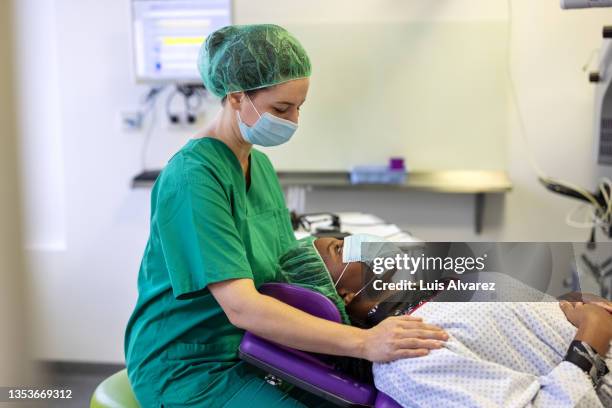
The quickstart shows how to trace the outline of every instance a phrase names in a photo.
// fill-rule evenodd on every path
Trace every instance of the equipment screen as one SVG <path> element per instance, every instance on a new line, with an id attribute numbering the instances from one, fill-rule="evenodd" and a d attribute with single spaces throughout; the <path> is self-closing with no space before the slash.
<path id="1" fill-rule="evenodd" d="M 232 23 L 231 0 L 132 0 L 132 7 L 135 62 L 135 74 L 138 82 L 164 82 L 201 83 L 197 68 L 197 58 L 200 47 L 206 36 L 217 29 Z"/>

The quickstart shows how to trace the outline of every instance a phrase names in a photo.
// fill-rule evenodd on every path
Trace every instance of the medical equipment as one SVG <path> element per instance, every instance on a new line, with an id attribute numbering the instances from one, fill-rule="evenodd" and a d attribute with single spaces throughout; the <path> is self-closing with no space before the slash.
<path id="1" fill-rule="evenodd" d="M 189 125 L 195 124 L 197 120 L 198 111 L 202 105 L 206 93 L 202 85 L 193 85 L 177 84 L 175 90 L 169 93 L 166 100 L 166 114 L 170 123 L 175 124 L 185 123 Z M 180 113 L 172 109 L 172 101 L 179 96 L 183 96 L 183 112 Z"/>
<path id="2" fill-rule="evenodd" d="M 244 336 L 239 348 L 240 358 L 271 374 L 310 392 L 341 406 L 355 407 L 400 408 L 399 404 L 390 397 L 380 392 L 370 383 L 365 383 L 337 370 L 328 356 L 305 352 L 285 347 L 247 332 Z M 331 301 L 321 294 L 301 287 L 279 283 L 268 283 L 261 286 L 259 290 L 263 294 L 270 296 L 312 315 L 335 322 L 341 322 L 340 313 Z"/>
<path id="3" fill-rule="evenodd" d="M 176 84 L 176 88 L 168 92 L 164 92 L 168 85 L 160 85 L 152 86 L 147 92 L 142 99 L 140 110 L 139 110 L 131 123 L 126 123 L 127 126 L 140 127 L 147 123 L 141 150 L 141 165 L 143 173 L 139 174 L 134 180 L 135 183 L 141 178 L 155 173 L 155 178 L 159 172 L 156 172 L 148 170 L 147 156 L 153 133 L 157 126 L 157 102 L 162 96 L 166 96 L 166 113 L 169 123 L 178 124 L 183 122 L 189 125 L 193 125 L 197 122 L 198 115 L 201 111 L 203 100 L 206 94 L 202 85 L 196 85 Z M 183 96 L 184 104 L 184 112 L 173 111 L 171 107 L 173 99 L 178 96 Z"/>
<path id="4" fill-rule="evenodd" d="M 603 167 L 612 165 L 612 41 L 612 27 L 604 27 L 603 32 L 604 44 L 600 53 L 600 61 L 599 72 L 591 72 L 588 79 L 596 85 L 594 130 L 597 162 L 600 179 L 597 192 L 591 192 L 581 187 L 559 180 L 551 178 L 539 171 L 539 180 L 545 187 L 554 192 L 582 200 L 587 202 L 592 212 L 589 215 L 590 219 L 583 222 L 577 222 L 572 219 L 573 211 L 568 214 L 566 221 L 571 226 L 592 228 L 590 241 L 594 243 L 596 229 L 600 228 L 608 237 L 612 239 L 612 180 L 608 177 L 610 170 Z M 561 0 L 561 7 L 565 9 L 593 7 L 612 7 L 612 0 Z"/>
<path id="5" fill-rule="evenodd" d="M 598 71 L 590 73 L 590 81 L 595 84 L 596 90 L 596 95 L 595 106 L 596 112 L 594 125 L 597 149 L 596 153 L 598 159 L 598 163 L 602 165 L 612 165 L 612 64 L 612 26 L 603 27 L 603 45 L 600 54 L 600 63 Z"/>
<path id="6" fill-rule="evenodd" d="M 341 232 L 341 223 L 340 218 L 338 215 L 331 213 L 310 213 L 298 215 L 296 212 L 291 212 L 291 218 L 293 229 L 297 230 L 301 227 L 307 232 L 317 237 L 335 237 L 340 239 L 350 234 Z"/>
<path id="7" fill-rule="evenodd" d="M 599 227 L 608 237 L 612 238 L 612 185 L 609 179 L 603 179 L 599 186 L 599 192 L 592 193 L 582 188 L 560 180 L 540 176 L 539 181 L 548 189 L 553 192 L 582 200 L 587 202 L 592 211 L 590 218 L 584 222 L 580 223 L 573 220 L 572 216 L 575 210 L 568 214 L 566 221 L 570 226 L 592 228 L 591 243 L 595 241 L 595 230 Z"/>
<path id="8" fill-rule="evenodd" d="M 586 254 L 582 254 L 581 258 L 599 285 L 601 297 L 612 300 L 612 256 L 605 259 L 603 262 L 599 263 L 591 260 Z"/>
<path id="9" fill-rule="evenodd" d="M 586 245 L 586 250 L 580 252 L 580 257 L 582 268 L 577 264 L 571 265 L 569 275 L 563 282 L 564 286 L 574 292 L 590 292 L 595 293 L 598 287 L 601 298 L 612 300 L 612 256 L 610 256 L 610 248 L 606 246 L 606 243 L 602 244 L 591 243 L 590 245 Z M 589 289 L 584 288 L 585 284 L 591 288 Z"/>
<path id="10" fill-rule="evenodd" d="M 232 0 L 132 0 L 133 47 L 134 51 L 135 75 L 137 81 L 145 83 L 162 83 L 173 82 L 199 84 L 201 81 L 196 64 L 200 47 L 208 34 L 232 23 Z"/>
<path id="11" fill-rule="evenodd" d="M 596 155 L 599 166 L 598 171 L 602 177 L 596 192 L 590 192 L 583 188 L 558 180 L 541 175 L 539 179 L 542 184 L 551 191 L 585 201 L 589 204 L 592 210 L 591 218 L 585 222 L 579 223 L 572 219 L 573 212 L 568 214 L 567 221 L 572 226 L 592 228 L 594 230 L 599 227 L 608 237 L 612 237 L 612 181 L 605 174 L 604 166 L 612 165 L 612 41 L 612 27 L 603 27 L 604 45 L 600 57 L 600 65 L 599 72 L 590 73 L 590 81 L 596 84 L 595 109 L 595 117 L 594 122 Z M 591 236 L 591 240 L 594 241 L 594 231 Z"/>
<path id="12" fill-rule="evenodd" d="M 561 0 L 561 8 L 566 9 L 591 8 L 596 7 L 612 7 L 612 0 Z"/>

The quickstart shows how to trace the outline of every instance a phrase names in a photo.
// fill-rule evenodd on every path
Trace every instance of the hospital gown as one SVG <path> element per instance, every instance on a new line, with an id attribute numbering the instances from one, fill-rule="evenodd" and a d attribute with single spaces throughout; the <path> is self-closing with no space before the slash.
<path id="1" fill-rule="evenodd" d="M 534 303 L 528 302 L 428 302 L 412 314 L 421 317 L 427 322 L 445 328 L 450 337 L 444 348 L 432 351 L 425 357 L 399 360 L 389 363 L 374 364 L 373 370 L 376 387 L 405 407 L 592 407 L 612 407 L 612 373 L 608 374 L 596 394 L 589 377 L 578 367 L 562 360 L 577 330 L 566 318 L 556 301 Z M 608 352 L 606 362 L 612 369 L 612 352 Z"/>

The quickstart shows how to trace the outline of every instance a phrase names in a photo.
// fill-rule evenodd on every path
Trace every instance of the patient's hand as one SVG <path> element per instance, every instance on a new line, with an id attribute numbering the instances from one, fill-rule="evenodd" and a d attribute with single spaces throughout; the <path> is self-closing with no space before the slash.
<path id="1" fill-rule="evenodd" d="M 600 355 L 605 356 L 608 350 L 610 342 L 612 339 L 612 314 L 603 308 L 593 304 L 586 304 L 579 302 L 572 303 L 565 301 L 561 301 L 560 307 L 569 321 L 579 329 L 576 335 L 576 340 L 584 341 L 593 347 Z"/>
<path id="2" fill-rule="evenodd" d="M 599 296 L 590 293 L 576 292 L 571 292 L 559 297 L 559 300 L 565 300 L 571 302 L 580 302 L 589 304 L 593 304 L 602 307 L 612 314 L 612 301 L 607 300 Z"/>

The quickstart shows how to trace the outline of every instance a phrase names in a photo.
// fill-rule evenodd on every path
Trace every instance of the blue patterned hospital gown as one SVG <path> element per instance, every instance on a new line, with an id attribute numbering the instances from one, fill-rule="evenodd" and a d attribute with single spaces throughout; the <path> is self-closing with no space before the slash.
<path id="1" fill-rule="evenodd" d="M 376 387 L 406 407 L 601 407 L 612 408 L 612 373 L 607 375 L 599 390 L 595 391 L 588 376 L 580 368 L 562 360 L 577 330 L 567 320 L 556 301 L 534 303 L 526 302 L 467 302 L 463 303 L 429 302 L 413 313 L 426 322 L 443 327 L 451 336 L 444 348 L 433 351 L 425 357 L 398 360 L 390 363 L 374 364 L 373 369 Z M 605 359 L 612 370 L 612 350 Z"/>

